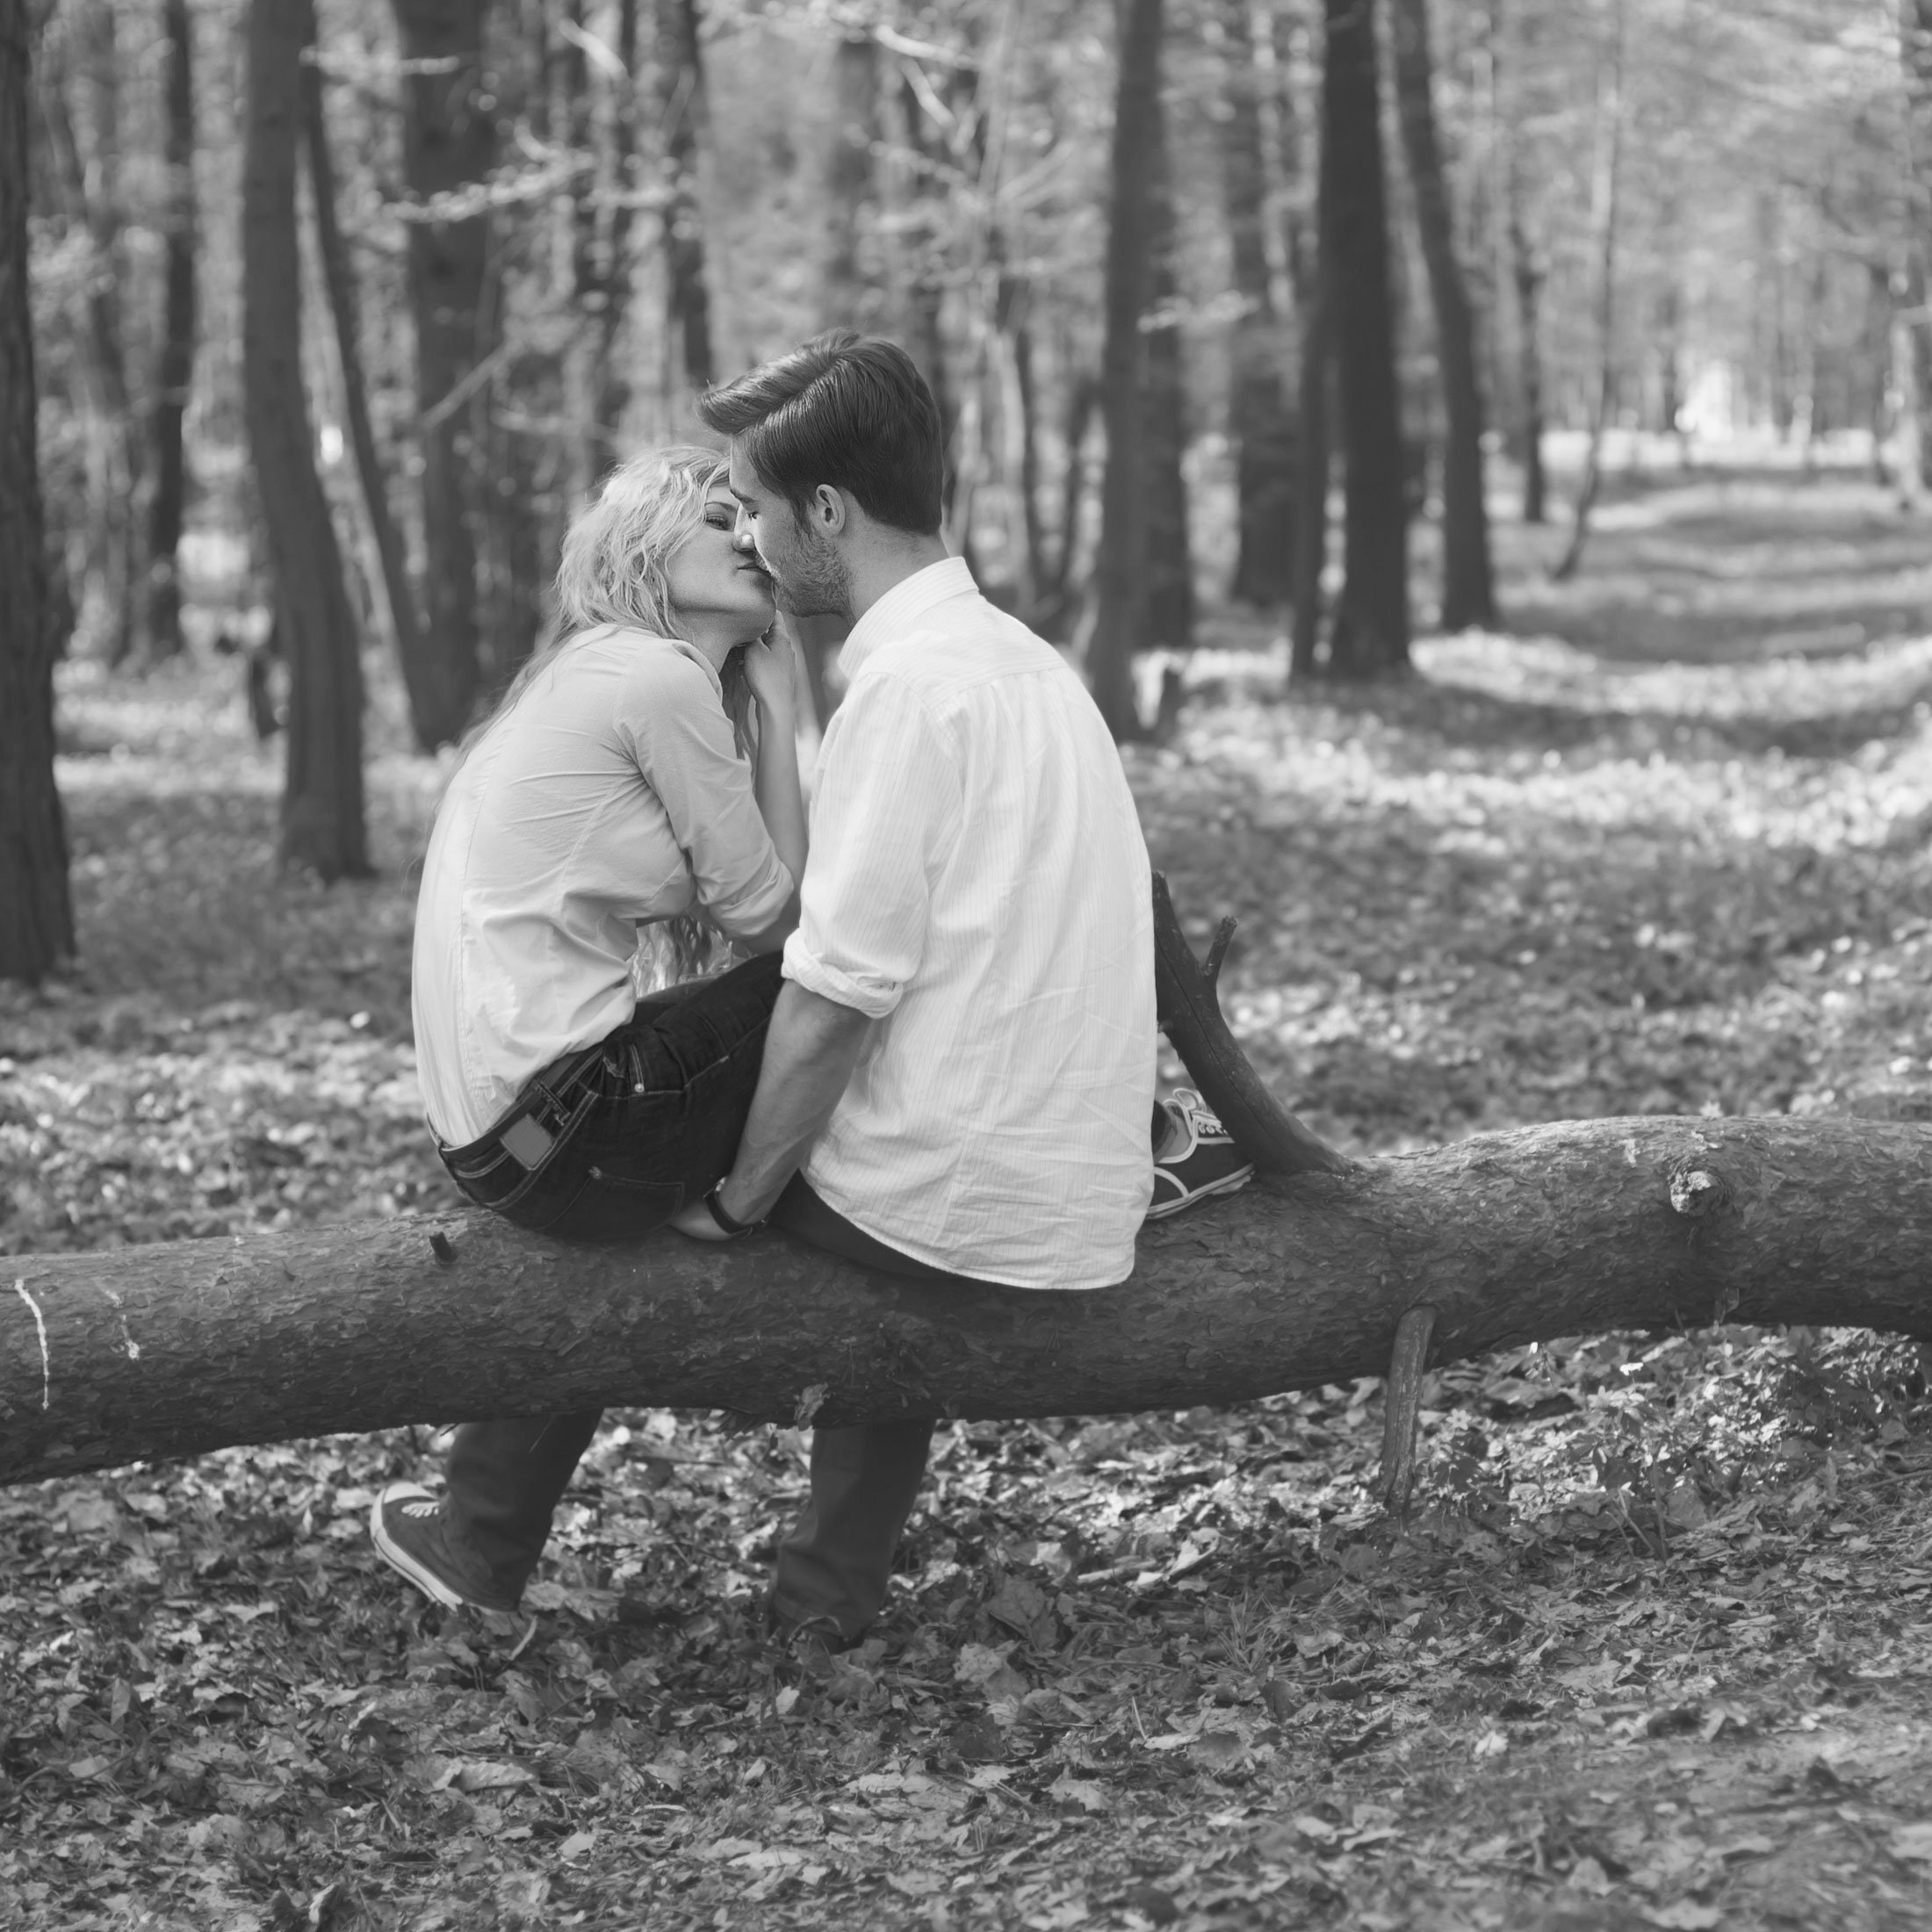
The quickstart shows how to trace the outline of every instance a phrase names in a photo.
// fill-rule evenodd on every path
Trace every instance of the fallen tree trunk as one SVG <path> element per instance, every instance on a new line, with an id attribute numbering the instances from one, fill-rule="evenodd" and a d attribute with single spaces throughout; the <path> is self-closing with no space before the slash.
<path id="1" fill-rule="evenodd" d="M 1853 1120 L 1644 1118 L 1518 1129 L 1357 1167 L 1277 1178 L 1146 1230 L 1128 1282 L 1095 1293 L 942 1288 L 886 1280 L 769 1233 L 716 1248 L 666 1233 L 629 1248 L 573 1247 L 529 1236 L 479 1214 L 11 1261 L 0 1297 L 0 1481 L 11 1481 L 311 1434 L 613 1402 L 728 1408 L 761 1419 L 839 1423 L 898 1416 L 1020 1417 L 1215 1404 L 1388 1371 L 1401 1318 L 1417 1309 L 1431 1364 L 1539 1338 L 1614 1328 L 1665 1329 L 1723 1321 L 1856 1324 L 1932 1339 L 1932 1128 Z"/>

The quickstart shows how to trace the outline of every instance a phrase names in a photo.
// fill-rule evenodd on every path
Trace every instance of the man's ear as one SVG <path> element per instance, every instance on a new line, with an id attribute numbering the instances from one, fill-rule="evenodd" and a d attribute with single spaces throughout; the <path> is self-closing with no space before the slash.
<path id="1" fill-rule="evenodd" d="M 819 537 L 835 537 L 844 533 L 850 523 L 850 507 L 844 493 L 833 485 L 822 484 L 814 487 L 805 506 L 804 519 Z"/>

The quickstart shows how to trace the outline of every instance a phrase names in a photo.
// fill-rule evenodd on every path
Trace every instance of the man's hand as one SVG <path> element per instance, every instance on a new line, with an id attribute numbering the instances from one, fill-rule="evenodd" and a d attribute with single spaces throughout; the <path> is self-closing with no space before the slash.
<path id="1" fill-rule="evenodd" d="M 701 1200 L 682 1208 L 673 1218 L 669 1225 L 676 1231 L 698 1240 L 721 1243 L 732 1238 L 716 1220 L 704 1200 Z"/>
<path id="2" fill-rule="evenodd" d="M 750 1224 L 767 1215 L 842 1096 L 863 1046 L 870 1020 L 864 1014 L 788 982 L 781 991 L 767 1037 L 760 1081 L 733 1168 L 719 1188 L 719 1200 L 732 1219 Z M 728 1239 L 703 1200 L 683 1208 L 670 1223 L 678 1231 L 702 1241 Z"/>

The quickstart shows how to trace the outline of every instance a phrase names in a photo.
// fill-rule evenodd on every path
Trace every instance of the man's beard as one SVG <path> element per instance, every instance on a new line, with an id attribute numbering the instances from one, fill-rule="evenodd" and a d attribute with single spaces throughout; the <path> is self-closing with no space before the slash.
<path id="1" fill-rule="evenodd" d="M 850 573 L 843 558 L 833 544 L 800 526 L 797 532 L 799 540 L 782 575 L 773 573 L 778 608 L 794 616 L 805 616 L 829 615 L 849 618 L 853 616 Z"/>

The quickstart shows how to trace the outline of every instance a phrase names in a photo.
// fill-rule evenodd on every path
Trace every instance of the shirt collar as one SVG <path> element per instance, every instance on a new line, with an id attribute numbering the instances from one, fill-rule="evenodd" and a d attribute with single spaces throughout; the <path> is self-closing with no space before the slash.
<path id="1" fill-rule="evenodd" d="M 894 586 L 868 609 L 849 634 L 840 658 L 840 667 L 848 682 L 875 652 L 932 608 L 960 596 L 978 595 L 970 568 L 962 558 L 949 558 L 920 569 Z"/>

